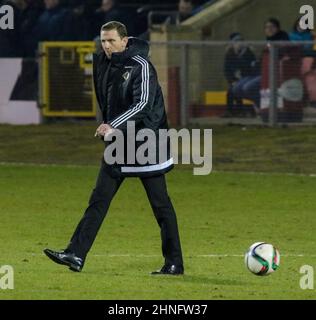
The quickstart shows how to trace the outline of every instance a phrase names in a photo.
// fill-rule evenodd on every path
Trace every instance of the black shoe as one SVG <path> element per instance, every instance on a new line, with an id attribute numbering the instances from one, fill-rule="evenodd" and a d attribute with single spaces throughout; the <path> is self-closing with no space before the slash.
<path id="1" fill-rule="evenodd" d="M 184 269 L 182 265 L 178 266 L 174 265 L 168 265 L 170 266 L 165 265 L 160 269 L 162 270 L 155 271 L 150 274 L 155 275 L 180 275 L 184 274 Z"/>
<path id="2" fill-rule="evenodd" d="M 68 252 L 64 251 L 59 252 L 48 249 L 45 249 L 44 252 L 46 255 L 48 257 L 56 263 L 64 265 L 69 266 L 69 269 L 76 272 L 80 272 L 82 270 L 84 263 L 83 259 L 82 259 L 78 257 L 73 253 Z"/>

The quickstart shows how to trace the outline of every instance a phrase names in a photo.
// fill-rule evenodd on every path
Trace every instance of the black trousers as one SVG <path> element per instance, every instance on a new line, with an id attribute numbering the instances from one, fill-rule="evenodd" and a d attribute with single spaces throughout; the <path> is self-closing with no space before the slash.
<path id="1" fill-rule="evenodd" d="M 111 177 L 107 169 L 107 165 L 102 160 L 102 163 L 95 187 L 92 193 L 89 201 L 89 205 L 84 214 L 76 229 L 66 250 L 73 252 L 84 260 L 96 237 L 99 229 L 108 211 L 111 201 L 125 178 L 115 178 Z M 153 211 L 154 215 L 161 230 L 162 252 L 165 259 L 165 264 L 170 265 L 183 265 L 182 255 L 177 223 L 176 215 L 170 199 L 168 195 L 166 183 L 164 175 L 154 177 L 140 178 L 145 189 Z"/>

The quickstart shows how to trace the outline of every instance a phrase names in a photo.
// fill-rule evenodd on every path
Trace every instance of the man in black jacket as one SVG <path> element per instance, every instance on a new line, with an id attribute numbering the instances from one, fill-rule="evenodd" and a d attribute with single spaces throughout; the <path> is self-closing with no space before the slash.
<path id="1" fill-rule="evenodd" d="M 230 35 L 230 41 L 231 43 L 227 49 L 225 56 L 224 67 L 224 71 L 225 77 L 228 83 L 227 98 L 227 109 L 225 113 L 224 117 L 236 116 L 238 114 L 245 114 L 243 105 L 242 98 L 237 95 L 235 96 L 236 91 L 238 94 L 242 89 L 243 85 L 251 80 L 259 74 L 259 73 L 255 66 L 256 64 L 256 57 L 254 53 L 250 47 L 241 43 L 244 39 L 242 35 L 237 32 L 235 32 Z"/>
<path id="2" fill-rule="evenodd" d="M 129 142 L 128 132 L 129 124 L 134 124 L 136 133 L 144 129 L 150 129 L 155 133 L 157 154 L 169 149 L 169 139 L 164 143 L 159 140 L 158 130 L 168 128 L 167 120 L 161 88 L 158 82 L 155 68 L 148 60 L 149 47 L 146 41 L 127 37 L 126 27 L 119 22 L 113 21 L 101 26 L 101 40 L 103 52 L 94 56 L 94 79 L 96 95 L 103 115 L 104 123 L 97 128 L 96 135 L 105 139 L 113 131 L 120 130 L 125 138 L 125 144 Z M 129 163 L 124 159 L 123 163 L 107 164 L 103 158 L 96 185 L 89 200 L 89 205 L 75 231 L 67 248 L 60 252 L 44 249 L 45 254 L 56 263 L 67 265 L 73 271 L 81 271 L 87 254 L 91 247 L 99 229 L 108 210 L 110 203 L 125 177 L 131 176 L 140 177 L 146 192 L 156 219 L 161 229 L 162 251 L 165 261 L 162 268 L 151 274 L 165 274 L 178 275 L 184 272 L 181 248 L 175 212 L 168 194 L 164 174 L 173 168 L 173 162 L 169 150 L 165 159 L 159 160 L 155 163 Z"/>

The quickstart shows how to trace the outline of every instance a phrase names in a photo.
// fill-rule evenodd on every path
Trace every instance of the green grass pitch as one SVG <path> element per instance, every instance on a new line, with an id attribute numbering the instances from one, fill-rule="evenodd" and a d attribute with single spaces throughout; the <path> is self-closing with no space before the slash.
<path id="1" fill-rule="evenodd" d="M 157 277 L 149 276 L 150 272 L 162 266 L 159 231 L 139 179 L 126 179 L 112 204 L 94 245 L 88 256 L 85 267 L 81 273 L 73 273 L 63 266 L 54 264 L 41 252 L 45 248 L 61 249 L 65 247 L 86 206 L 99 168 L 95 166 L 68 167 L 64 165 L 42 166 L 2 164 L 0 168 L 0 213 L 1 265 L 13 265 L 15 274 L 14 290 L 0 290 L 0 299 L 301 299 L 316 299 L 316 290 L 302 290 L 299 285 L 301 275 L 298 271 L 302 265 L 316 266 L 315 238 L 316 212 L 315 192 L 316 178 L 310 176 L 278 174 L 259 174 L 214 172 L 208 176 L 193 176 L 190 169 L 177 168 L 167 175 L 169 192 L 177 212 L 185 264 L 185 275 L 176 277 L 165 276 Z M 255 241 L 267 241 L 277 246 L 281 254 L 281 265 L 278 271 L 268 277 L 257 277 L 246 270 L 243 259 L 244 251 Z"/>

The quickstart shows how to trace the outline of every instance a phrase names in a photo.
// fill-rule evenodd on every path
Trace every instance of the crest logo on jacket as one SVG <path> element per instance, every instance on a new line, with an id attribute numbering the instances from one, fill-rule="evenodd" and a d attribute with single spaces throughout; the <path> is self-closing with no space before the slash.
<path id="1" fill-rule="evenodd" d="M 128 72 L 126 72 L 122 75 L 126 82 L 129 78 L 130 76 L 130 73 Z"/>

